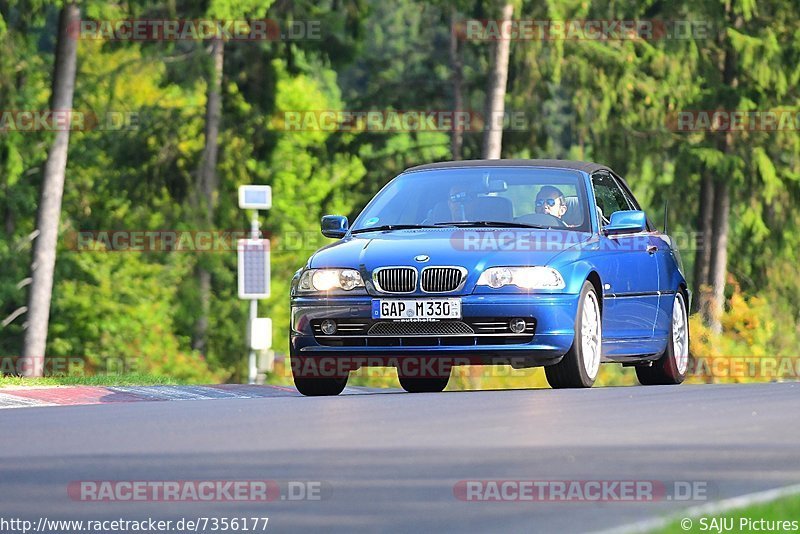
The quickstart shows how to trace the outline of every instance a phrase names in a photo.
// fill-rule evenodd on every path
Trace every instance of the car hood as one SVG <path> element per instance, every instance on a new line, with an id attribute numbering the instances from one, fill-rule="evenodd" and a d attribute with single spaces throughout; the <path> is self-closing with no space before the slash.
<path id="1" fill-rule="evenodd" d="M 493 266 L 538 265 L 554 265 L 556 257 L 563 252 L 589 240 L 592 234 L 565 230 L 511 229 L 442 229 L 400 230 L 368 233 L 353 235 L 319 250 L 308 260 L 311 268 L 331 267 L 365 269 L 368 273 L 377 267 L 388 266 L 419 266 L 454 265 L 466 267 L 469 271 L 481 270 Z M 428 256 L 427 261 L 420 256 Z"/>

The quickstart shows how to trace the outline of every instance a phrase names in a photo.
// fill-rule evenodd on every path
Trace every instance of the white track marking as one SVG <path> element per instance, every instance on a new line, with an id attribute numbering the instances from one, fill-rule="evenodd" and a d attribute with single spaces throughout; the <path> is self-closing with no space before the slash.
<path id="1" fill-rule="evenodd" d="M 19 396 L 0 393 L 0 409 L 29 407 L 48 406 L 53 406 L 56 404 Z"/>

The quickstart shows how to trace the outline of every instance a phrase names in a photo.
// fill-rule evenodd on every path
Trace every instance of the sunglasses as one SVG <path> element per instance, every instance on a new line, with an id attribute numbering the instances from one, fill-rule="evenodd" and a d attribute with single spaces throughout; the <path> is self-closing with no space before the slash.
<path id="1" fill-rule="evenodd" d="M 537 199 L 535 204 L 537 208 L 540 208 L 546 205 L 546 206 L 551 207 L 555 207 L 556 203 L 556 199 L 552 198 L 549 198 L 545 199 Z"/>

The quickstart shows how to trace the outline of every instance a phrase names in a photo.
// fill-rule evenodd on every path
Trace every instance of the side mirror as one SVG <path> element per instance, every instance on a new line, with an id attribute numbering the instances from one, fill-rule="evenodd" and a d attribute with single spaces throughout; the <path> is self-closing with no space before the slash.
<path id="1" fill-rule="evenodd" d="M 603 228 L 603 232 L 607 235 L 614 235 L 636 233 L 645 231 L 647 227 L 646 217 L 644 211 L 628 210 L 623 210 L 612 213 L 610 223 Z"/>
<path id="2" fill-rule="evenodd" d="M 342 238 L 348 232 L 349 224 L 347 217 L 339 215 L 326 215 L 322 217 L 321 224 L 321 231 L 324 236 L 330 238 Z"/>

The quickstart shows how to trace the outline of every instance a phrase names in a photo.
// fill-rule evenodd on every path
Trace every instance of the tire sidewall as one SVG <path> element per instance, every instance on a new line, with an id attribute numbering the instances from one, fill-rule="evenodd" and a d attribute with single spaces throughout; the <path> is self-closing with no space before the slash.
<path id="1" fill-rule="evenodd" d="M 664 370 L 667 375 L 677 383 L 683 382 L 688 374 L 688 360 L 686 369 L 682 374 L 678 369 L 674 343 L 674 306 L 679 305 L 683 306 L 684 319 L 687 331 L 687 352 L 690 338 L 690 331 L 688 321 L 688 313 L 686 305 L 686 300 L 680 290 L 676 294 L 673 300 L 673 307 L 671 308 L 669 338 L 664 356 Z"/>
<path id="2" fill-rule="evenodd" d="M 585 281 L 581 291 L 575 325 L 575 336 L 573 344 L 578 370 L 582 381 L 584 385 L 589 386 L 593 385 L 599 374 L 599 366 L 598 371 L 594 377 L 590 377 L 587 372 L 584 358 L 582 338 L 582 327 L 584 307 L 586 304 L 588 294 L 592 293 L 598 305 L 600 327 L 601 351 L 602 349 L 602 314 L 600 306 L 600 302 L 594 287 L 589 281 Z"/>

